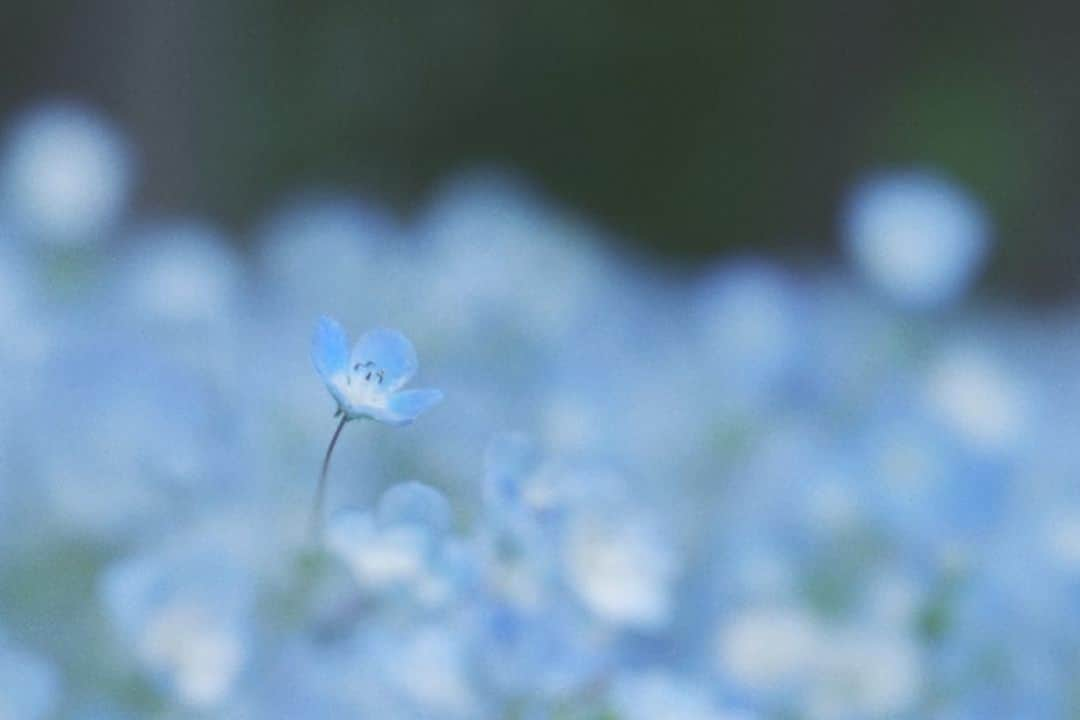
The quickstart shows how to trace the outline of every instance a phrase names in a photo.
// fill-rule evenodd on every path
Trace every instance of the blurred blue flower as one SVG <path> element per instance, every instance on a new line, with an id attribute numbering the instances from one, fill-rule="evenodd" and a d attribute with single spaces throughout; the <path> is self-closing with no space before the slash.
<path id="1" fill-rule="evenodd" d="M 449 502 L 443 493 L 427 485 L 413 481 L 393 485 L 381 495 L 376 507 L 376 520 L 384 527 L 394 525 L 412 525 L 426 528 L 433 534 L 440 535 L 449 531 L 452 519 L 452 513 Z"/>
<path id="2" fill-rule="evenodd" d="M 431 389 L 400 390 L 413 376 L 418 368 L 416 352 L 409 340 L 399 332 L 385 329 L 375 329 L 363 335 L 349 354 L 345 332 L 338 322 L 323 316 L 319 321 L 312 345 L 312 357 L 315 367 L 338 405 L 338 411 L 348 419 L 368 418 L 392 425 L 407 425 L 443 399 L 442 391 Z"/>
<path id="3" fill-rule="evenodd" d="M 230 541 L 227 534 L 207 532 L 208 528 L 197 528 L 197 532 L 181 535 L 163 546 L 114 563 L 103 573 L 99 590 L 102 602 L 124 645 L 155 678 L 160 679 L 181 703 L 190 707 L 206 709 L 227 701 L 249 656 L 252 612 L 254 600 L 250 570 L 231 548 L 223 547 L 222 541 Z"/>
<path id="4" fill-rule="evenodd" d="M 0 160 L 0 205 L 7 207 L 20 234 L 29 239 L 62 246 L 78 246 L 97 241 L 117 222 L 127 206 L 134 172 L 131 148 L 112 125 L 89 109 L 70 102 L 56 102 L 36 107 L 19 117 L 9 129 Z"/>
<path id="5" fill-rule="evenodd" d="M 131 250 L 119 265 L 124 274 L 116 280 L 124 295 L 119 299 L 139 314 L 174 333 L 188 326 L 207 326 L 221 322 L 234 312 L 242 277 L 239 260 L 230 244 L 230 239 L 211 225 L 193 219 L 161 220 L 145 225 L 133 234 Z"/>
<path id="6" fill-rule="evenodd" d="M 0 720 L 42 720 L 52 716 L 60 700 L 60 678 L 52 665 L 36 655 L 8 645 L 0 635 Z"/>
<path id="7" fill-rule="evenodd" d="M 403 289 L 414 285 L 403 281 L 391 250 L 402 243 L 404 233 L 392 216 L 383 209 L 357 198 L 333 192 L 303 192 L 285 200 L 262 221 L 256 231 L 258 238 L 257 258 L 261 288 L 307 323 L 311 315 L 326 307 L 337 306 L 347 307 L 357 313 L 347 318 L 351 322 L 371 322 L 365 312 L 400 315 L 403 309 L 417 300 L 415 293 L 404 294 Z M 399 294 L 403 299 L 387 306 L 387 297 L 397 299 Z"/>
<path id="8" fill-rule="evenodd" d="M 745 259 L 726 263 L 706 276 L 697 291 L 696 315 L 705 352 L 717 370 L 713 381 L 719 384 L 718 401 L 726 403 L 738 401 L 751 402 L 770 398 L 790 388 L 790 381 L 799 358 L 806 329 L 803 319 L 805 312 L 797 281 L 781 268 L 758 259 Z"/>
<path id="9" fill-rule="evenodd" d="M 390 626 L 375 635 L 374 642 L 364 648 L 368 657 L 378 658 L 381 672 L 380 680 L 391 696 L 391 703 L 384 703 L 376 714 L 380 717 L 387 717 L 387 705 L 401 707 L 400 713 L 392 716 L 403 718 L 438 718 L 442 720 L 468 720 L 492 716 L 482 711 L 483 700 L 477 693 L 477 678 L 472 669 L 467 636 L 460 627 L 443 623 L 419 623 L 416 627 L 396 628 Z"/>
<path id="10" fill-rule="evenodd" d="M 349 567 L 360 586 L 366 591 L 379 592 L 404 589 L 409 591 L 412 600 L 430 606 L 439 605 L 452 597 L 459 567 L 449 535 L 451 517 L 449 504 L 442 492 L 418 482 L 406 482 L 391 487 L 382 494 L 374 512 L 355 510 L 340 511 L 331 518 L 327 534 L 329 548 Z"/>
<path id="11" fill-rule="evenodd" d="M 914 171 L 885 174 L 867 179 L 857 187 L 849 198 L 844 219 L 844 239 L 856 265 L 869 281 L 891 299 L 905 306 L 924 308 L 945 304 L 959 297 L 967 290 L 984 261 L 989 247 L 990 223 L 981 205 L 962 188 L 935 174 Z"/>

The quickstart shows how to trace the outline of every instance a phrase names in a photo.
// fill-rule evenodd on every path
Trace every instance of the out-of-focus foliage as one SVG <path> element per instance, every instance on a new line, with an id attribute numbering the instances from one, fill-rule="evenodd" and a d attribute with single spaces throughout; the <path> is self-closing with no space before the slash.
<path id="1" fill-rule="evenodd" d="M 980 267 L 995 246 L 988 216 L 969 190 L 936 172 L 908 168 L 871 174 L 853 188 L 839 224 L 851 267 L 791 268 L 757 256 L 728 260 L 697 274 L 661 274 L 619 253 L 608 234 L 502 171 L 473 171 L 448 177 L 420 213 L 401 218 L 374 202 L 331 191 L 299 193 L 265 213 L 242 256 L 224 232 L 202 219 L 137 217 L 128 211 L 135 151 L 103 119 L 73 104 L 21 114 L 5 135 L 0 222 L 0 572 L 0 718 L 340 718 L 680 720 L 1062 717 L 1077 713 L 1080 631 L 1074 606 L 1080 575 L 1080 500 L 1075 489 L 1079 337 L 1070 316 L 1005 311 L 971 293 Z M 309 358 L 309 337 L 323 313 L 351 328 L 399 327 L 419 349 L 418 383 L 444 389 L 445 401 L 403 429 L 358 420 L 347 425 L 334 458 L 325 546 L 305 543 L 305 520 L 335 408 Z M 40 150 L 41 137 L 59 138 L 69 151 Z"/>

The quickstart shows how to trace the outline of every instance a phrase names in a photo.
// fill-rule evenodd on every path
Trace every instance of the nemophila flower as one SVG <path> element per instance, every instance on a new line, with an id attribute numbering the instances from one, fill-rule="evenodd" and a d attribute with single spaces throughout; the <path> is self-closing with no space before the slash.
<path id="1" fill-rule="evenodd" d="M 414 347 L 404 335 L 394 330 L 376 329 L 364 334 L 349 353 L 345 332 L 337 321 L 324 317 L 319 322 L 312 344 L 312 358 L 316 368 L 338 405 L 338 411 L 347 419 L 370 418 L 387 424 L 399 426 L 408 424 L 443 399 L 441 391 L 432 389 L 400 390 L 418 370 L 418 362 Z"/>
<path id="2" fill-rule="evenodd" d="M 336 416 L 342 417 L 325 455 L 312 518 L 312 530 L 316 532 L 321 521 L 321 508 L 325 491 L 325 479 L 331 454 L 342 429 L 348 420 L 366 418 L 396 426 L 406 425 L 442 400 L 443 392 L 433 389 L 400 390 L 418 370 L 417 354 L 412 344 L 401 332 L 379 328 L 364 334 L 349 353 L 346 334 L 340 324 L 330 318 L 321 317 L 312 342 L 312 361 L 338 406 Z"/>

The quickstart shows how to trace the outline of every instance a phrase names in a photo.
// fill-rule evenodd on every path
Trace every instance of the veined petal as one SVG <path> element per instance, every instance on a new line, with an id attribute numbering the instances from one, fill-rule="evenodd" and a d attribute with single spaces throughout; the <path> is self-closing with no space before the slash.
<path id="1" fill-rule="evenodd" d="M 412 343 L 399 331 L 379 328 L 365 333 L 355 345 L 349 362 L 352 370 L 363 378 L 365 369 L 377 374 L 380 386 L 387 392 L 391 392 L 399 388 L 412 378 L 418 368 L 417 355 Z"/>
<path id="2" fill-rule="evenodd" d="M 418 389 L 399 392 L 390 396 L 385 408 L 381 408 L 371 414 L 374 419 L 392 425 L 408 425 L 421 414 L 440 402 L 443 398 L 443 392 L 433 389 Z"/>
<path id="3" fill-rule="evenodd" d="M 320 318 L 312 340 L 311 355 L 314 366 L 324 381 L 329 385 L 334 376 L 348 371 L 349 356 L 347 338 L 344 330 L 338 322 L 325 316 Z"/>

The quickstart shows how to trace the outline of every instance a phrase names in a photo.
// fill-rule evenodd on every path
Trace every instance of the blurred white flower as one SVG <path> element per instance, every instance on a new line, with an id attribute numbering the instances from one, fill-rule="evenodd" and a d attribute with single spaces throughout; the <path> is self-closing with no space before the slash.
<path id="1" fill-rule="evenodd" d="M 851 718 L 895 718 L 912 709 L 923 689 L 924 662 L 911 635 L 870 628 L 845 630 L 830 634 L 821 644 L 815 659 L 815 671 L 805 704 L 808 716 L 814 720 L 845 720 Z"/>
<path id="2" fill-rule="evenodd" d="M 371 514 L 360 511 L 342 511 L 334 515 L 328 528 L 328 546 L 345 561 L 362 586 L 378 590 L 399 584 L 418 580 L 425 570 L 429 549 L 429 537 L 423 528 L 407 525 L 379 528 Z"/>
<path id="3" fill-rule="evenodd" d="M 164 607 L 150 618 L 138 641 L 138 652 L 148 665 L 168 674 L 172 678 L 179 696 L 197 708 L 216 705 L 226 697 L 245 658 L 246 650 L 231 621 L 220 616 L 215 608 L 195 603 L 178 602 Z"/>
<path id="4" fill-rule="evenodd" d="M 661 534 L 647 523 L 637 518 L 586 512 L 573 519 L 566 538 L 563 553 L 570 584 L 587 607 L 601 619 L 615 624 L 647 629 L 661 626 L 669 620 L 672 602 L 671 592 L 676 568 L 674 554 Z"/>
<path id="5" fill-rule="evenodd" d="M 805 684 L 809 679 L 820 649 L 821 631 L 817 621 L 804 609 L 796 607 L 760 608 L 743 610 L 731 616 L 720 628 L 716 640 L 716 661 L 719 672 L 750 692 L 760 694 L 774 693 L 781 697 L 786 693 Z"/>
<path id="6" fill-rule="evenodd" d="M 1027 438 L 1030 413 L 1029 400 L 1020 381 L 988 353 L 973 346 L 956 346 L 946 350 L 931 366 L 926 379 L 925 396 L 930 409 L 956 437 L 975 450 L 991 455 L 1012 452 Z"/>
<path id="7" fill-rule="evenodd" d="M 441 570 L 453 571 L 452 563 L 443 564 L 444 560 L 453 560 L 444 544 L 451 520 L 449 504 L 440 492 L 422 483 L 407 482 L 391 486 L 381 495 L 375 513 L 357 510 L 341 510 L 331 518 L 327 538 L 328 547 L 344 561 L 363 589 L 377 592 L 405 587 L 419 600 L 445 598 L 444 589 L 438 581 Z"/>
<path id="8" fill-rule="evenodd" d="M 227 701 L 250 654 L 251 625 L 253 604 L 250 569 L 219 542 L 232 536 L 215 532 L 212 536 L 193 533 L 176 538 L 165 546 L 110 565 L 103 577 L 99 591 L 110 620 L 143 666 L 169 688 L 181 704 L 206 710 Z"/>

